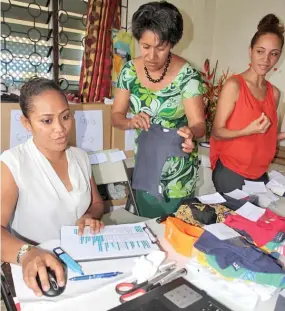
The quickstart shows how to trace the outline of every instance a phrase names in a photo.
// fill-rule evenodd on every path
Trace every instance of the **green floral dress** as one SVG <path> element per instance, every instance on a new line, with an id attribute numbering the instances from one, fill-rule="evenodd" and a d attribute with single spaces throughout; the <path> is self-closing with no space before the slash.
<path id="1" fill-rule="evenodd" d="M 201 95 L 205 92 L 203 81 L 199 72 L 195 70 L 187 61 L 183 66 L 173 81 L 166 87 L 158 91 L 153 91 L 141 85 L 139 80 L 132 60 L 124 65 L 118 78 L 117 88 L 128 90 L 130 91 L 130 106 L 132 114 L 137 114 L 140 112 L 144 112 L 150 115 L 151 123 L 160 125 L 167 128 L 179 128 L 188 124 L 187 118 L 184 111 L 183 99 Z M 179 199 L 193 195 L 195 190 L 198 173 L 198 165 L 197 142 L 195 148 L 188 158 L 173 157 L 169 157 L 162 170 L 161 179 L 161 185 L 166 202 L 170 199 Z M 137 130 L 137 136 L 141 131 Z"/>

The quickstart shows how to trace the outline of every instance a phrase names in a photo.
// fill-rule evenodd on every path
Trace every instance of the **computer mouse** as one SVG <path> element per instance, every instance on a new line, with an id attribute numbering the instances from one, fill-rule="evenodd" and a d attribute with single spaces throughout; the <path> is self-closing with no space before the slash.
<path id="1" fill-rule="evenodd" d="M 66 265 L 63 264 L 62 267 L 63 265 L 65 280 L 65 285 L 62 287 L 61 287 L 57 284 L 56 275 L 54 271 L 49 267 L 45 268 L 47 269 L 47 273 L 50 286 L 49 290 L 48 291 L 44 291 L 38 274 L 37 273 L 36 280 L 38 285 L 42 292 L 44 296 L 51 297 L 55 297 L 61 295 L 64 291 L 66 286 L 67 276 L 67 270 Z"/>

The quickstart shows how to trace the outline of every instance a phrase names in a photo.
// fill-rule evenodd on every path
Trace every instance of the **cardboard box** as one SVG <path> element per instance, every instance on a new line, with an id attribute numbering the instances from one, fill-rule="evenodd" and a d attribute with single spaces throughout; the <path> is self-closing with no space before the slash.
<path id="1" fill-rule="evenodd" d="M 277 149 L 274 160 L 273 159 L 273 163 L 282 164 L 280 165 L 285 165 L 285 147 L 283 146 L 277 146 Z"/>
<path id="2" fill-rule="evenodd" d="M 273 161 L 273 163 L 280 164 L 285 166 L 285 159 L 281 158 L 274 158 Z"/>
<path id="3" fill-rule="evenodd" d="M 111 106 L 100 103 L 92 103 L 88 104 L 70 104 L 71 111 L 102 110 L 103 120 L 103 149 L 110 149 L 111 145 Z M 13 110 L 20 110 L 20 106 L 19 103 L 1 103 L 1 152 L 10 148 L 11 112 Z M 76 134 L 75 121 L 70 134 L 70 145 L 76 146 Z M 21 140 L 25 141 L 24 135 L 28 135 L 24 133 L 19 141 L 21 144 Z M 18 118 L 18 122 L 20 122 L 20 118 Z"/>
<path id="4" fill-rule="evenodd" d="M 14 110 L 20 110 L 20 106 L 19 103 L 1 103 L 1 152 L 6 151 L 4 150 L 10 149 L 10 131 L 11 115 L 11 111 Z"/>
<path id="5" fill-rule="evenodd" d="M 108 213 L 111 212 L 116 209 L 120 207 L 120 208 L 124 208 L 127 202 L 127 199 L 122 199 L 120 200 L 109 200 L 103 201 L 104 203 L 104 213 Z"/>
<path id="6" fill-rule="evenodd" d="M 132 131 L 133 135 L 135 130 L 129 130 L 126 131 L 122 130 L 112 127 L 111 142 L 111 147 L 112 149 L 116 149 L 123 150 L 127 157 L 128 158 L 133 158 L 134 156 L 134 152 L 133 148 L 131 151 L 130 149 L 126 147 L 126 141 L 127 139 L 131 139 L 130 135 L 130 131 Z M 129 142 L 128 145 L 131 145 L 131 142 Z"/>

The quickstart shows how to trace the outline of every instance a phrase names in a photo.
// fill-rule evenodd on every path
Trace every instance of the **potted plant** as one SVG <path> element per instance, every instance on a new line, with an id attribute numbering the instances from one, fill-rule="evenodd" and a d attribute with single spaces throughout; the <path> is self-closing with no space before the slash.
<path id="1" fill-rule="evenodd" d="M 222 72 L 221 76 L 217 80 L 216 76 L 218 64 L 217 60 L 215 66 L 211 71 L 209 59 L 206 59 L 204 65 L 204 71 L 201 71 L 201 74 L 205 82 L 206 91 L 203 97 L 205 106 L 206 126 L 206 140 L 209 141 L 211 134 L 213 124 L 216 111 L 217 102 L 222 89 L 224 84 L 228 77 L 229 73 L 229 68 L 226 72 Z"/>

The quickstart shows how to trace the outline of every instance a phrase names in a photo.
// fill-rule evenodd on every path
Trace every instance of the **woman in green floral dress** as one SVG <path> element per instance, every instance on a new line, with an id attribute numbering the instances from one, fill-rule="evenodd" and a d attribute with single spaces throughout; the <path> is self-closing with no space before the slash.
<path id="1" fill-rule="evenodd" d="M 142 56 L 128 62 L 123 67 L 118 79 L 116 93 L 112 111 L 112 125 L 122 130 L 137 129 L 137 136 L 143 130 L 148 130 L 151 124 L 158 124 L 167 128 L 177 128 L 179 135 L 186 139 L 181 147 L 183 151 L 189 153 L 189 157 L 169 157 L 163 167 L 160 182 L 165 200 L 159 200 L 148 193 L 138 190 L 136 192 L 136 199 L 139 211 L 141 216 L 153 218 L 176 211 L 181 200 L 194 195 L 198 173 L 198 161 L 197 146 L 195 139 L 204 135 L 205 129 L 204 107 L 202 97 L 204 86 L 200 74 L 184 59 L 172 53 L 171 49 L 181 39 L 183 30 L 183 20 L 181 14 L 175 6 L 166 2 L 152 2 L 141 6 L 133 16 L 132 23 L 133 36 L 138 40 Z M 133 119 L 126 119 L 129 108 L 134 115 Z"/>

